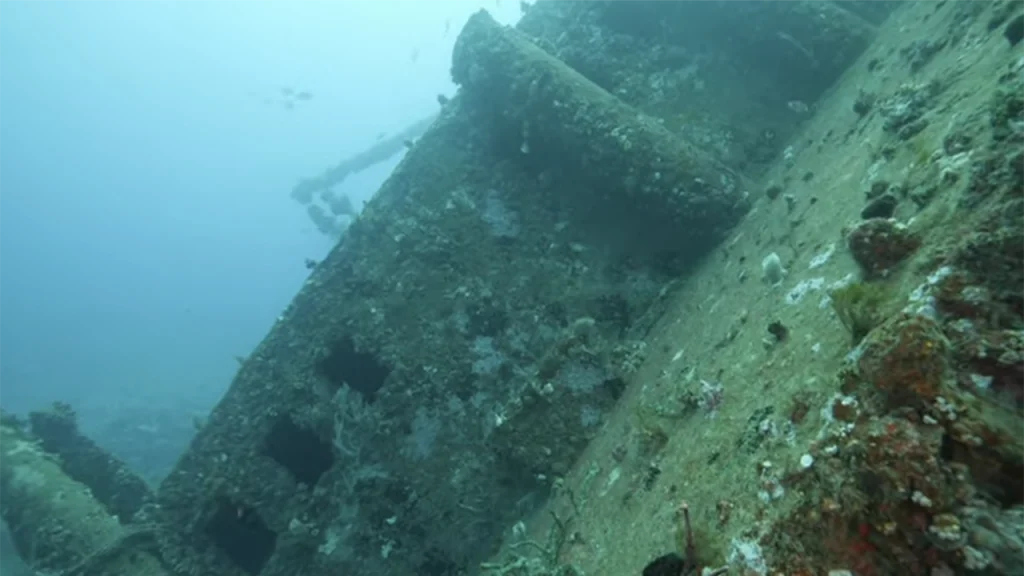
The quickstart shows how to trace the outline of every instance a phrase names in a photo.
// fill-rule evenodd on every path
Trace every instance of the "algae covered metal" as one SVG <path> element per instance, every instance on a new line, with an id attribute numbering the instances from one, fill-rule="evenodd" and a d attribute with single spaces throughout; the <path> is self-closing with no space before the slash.
<path id="1" fill-rule="evenodd" d="M 21 429 L 5 415 L 4 422 L 0 424 L 0 497 L 3 501 L 5 522 L 9 525 L 13 541 L 26 562 L 35 570 L 74 576 L 167 576 L 171 573 L 164 566 L 156 549 L 152 527 L 123 525 L 104 503 L 94 497 L 90 487 L 68 475 L 62 467 L 61 460 L 41 447 L 37 439 Z"/>
<path id="2" fill-rule="evenodd" d="M 647 312 L 665 284 L 687 270 L 745 214 L 742 178 L 579 75 L 520 35 L 481 14 L 473 17 L 457 43 L 453 76 L 464 85 L 410 151 L 331 254 L 320 265 L 237 376 L 230 389 L 161 489 L 159 500 L 165 523 L 180 528 L 166 531 L 161 542 L 166 560 L 183 573 L 252 574 L 450 574 L 473 570 L 495 550 L 504 531 L 543 502 L 556 478 L 567 471 L 624 390 L 624 378 L 642 355 Z M 494 76 L 473 71 L 485 66 Z"/>

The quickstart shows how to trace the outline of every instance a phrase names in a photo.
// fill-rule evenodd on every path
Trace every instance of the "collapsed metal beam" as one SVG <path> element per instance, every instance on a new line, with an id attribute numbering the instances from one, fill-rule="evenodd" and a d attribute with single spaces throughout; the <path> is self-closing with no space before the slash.
<path id="1" fill-rule="evenodd" d="M 395 134 L 379 141 L 365 150 L 340 162 L 317 176 L 301 180 L 292 190 L 291 197 L 302 204 L 309 204 L 317 193 L 328 189 L 340 183 L 351 174 L 356 173 L 393 157 L 407 147 L 408 143 L 422 135 L 436 118 L 435 113 L 412 124 Z"/>

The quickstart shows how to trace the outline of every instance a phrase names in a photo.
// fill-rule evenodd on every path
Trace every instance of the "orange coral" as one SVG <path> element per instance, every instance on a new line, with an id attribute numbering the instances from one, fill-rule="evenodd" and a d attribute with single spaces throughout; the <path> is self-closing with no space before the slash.
<path id="1" fill-rule="evenodd" d="M 862 378 L 887 395 L 890 405 L 917 405 L 933 402 L 939 395 L 950 374 L 948 368 L 949 345 L 936 321 L 926 316 L 918 315 L 904 315 L 893 320 L 871 334 L 865 342 L 858 363 Z"/>

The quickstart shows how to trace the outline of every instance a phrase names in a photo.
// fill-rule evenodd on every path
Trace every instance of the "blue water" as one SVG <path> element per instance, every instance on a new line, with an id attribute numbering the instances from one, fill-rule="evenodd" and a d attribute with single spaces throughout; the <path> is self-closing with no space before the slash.
<path id="1" fill-rule="evenodd" d="M 373 144 L 380 133 L 396 130 L 437 110 L 436 94 L 455 91 L 447 75 L 451 48 L 464 19 L 483 4 L 495 11 L 494 2 L 407 3 L 2 3 L 0 11 L 0 406 L 19 413 L 60 400 L 75 406 L 86 430 L 117 449 L 163 440 L 169 453 L 180 449 L 192 428 L 193 416 L 204 414 L 226 389 L 242 358 L 258 343 L 308 275 L 304 260 L 324 257 L 334 241 L 318 233 L 288 193 L 295 182 Z M 344 190 L 361 206 L 388 174 L 394 160 L 345 181 Z"/>

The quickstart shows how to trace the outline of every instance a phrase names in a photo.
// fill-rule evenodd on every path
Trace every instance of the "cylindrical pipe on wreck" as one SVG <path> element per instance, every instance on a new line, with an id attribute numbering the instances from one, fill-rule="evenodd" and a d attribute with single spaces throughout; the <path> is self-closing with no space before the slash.
<path id="1" fill-rule="evenodd" d="M 0 499 L 3 503 L 3 516 L 9 527 L 18 550 L 33 569 L 79 576 L 168 576 L 157 557 L 145 549 L 136 549 L 132 544 L 141 540 L 136 532 L 123 527 L 92 494 L 86 486 L 68 477 L 61 468 L 59 459 L 42 450 L 36 441 L 11 425 L 0 423 Z"/>
<path id="2" fill-rule="evenodd" d="M 739 176 L 693 144 L 668 131 L 657 120 L 633 108 L 535 45 L 531 40 L 513 28 L 500 26 L 483 10 L 472 16 L 461 32 L 453 54 L 452 77 L 462 88 L 467 106 L 486 111 L 483 116 L 507 141 L 516 141 L 519 151 L 546 172 L 570 174 L 574 182 L 585 182 L 591 202 L 609 202 L 642 216 L 645 234 L 660 235 L 665 242 L 678 246 L 695 243 L 706 246 L 720 239 L 724 231 L 736 224 L 748 206 Z"/>

